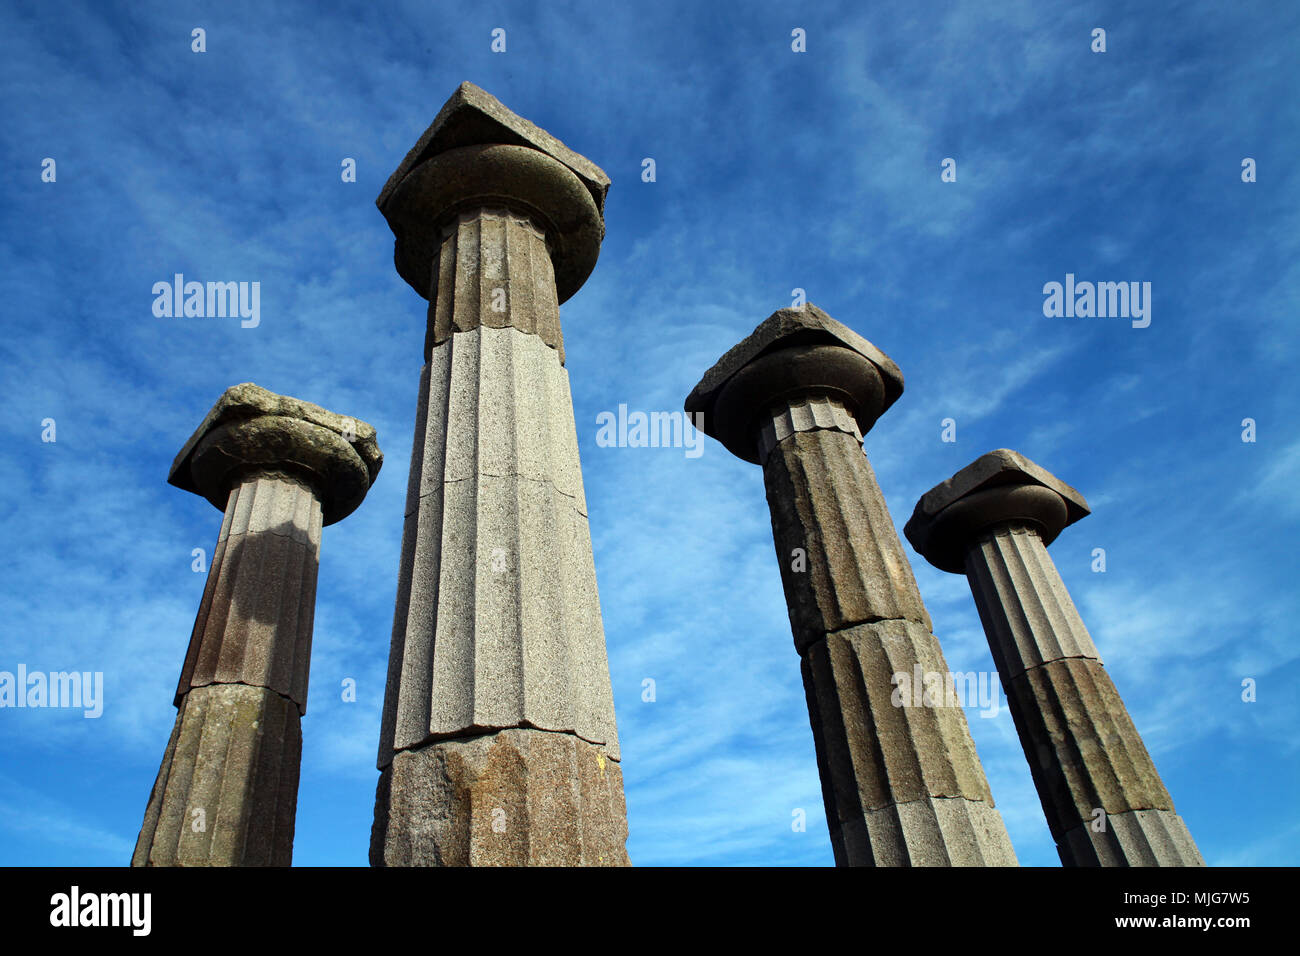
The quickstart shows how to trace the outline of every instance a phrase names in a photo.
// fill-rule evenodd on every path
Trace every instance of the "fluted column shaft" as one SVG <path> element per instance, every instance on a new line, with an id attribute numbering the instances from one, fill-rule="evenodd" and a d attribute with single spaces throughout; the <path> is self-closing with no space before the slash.
<path id="1" fill-rule="evenodd" d="M 775 543 L 807 696 L 833 849 L 837 865 L 1015 865 L 1014 852 L 993 801 L 961 706 L 929 706 L 920 701 L 898 705 L 896 675 L 933 674 L 950 686 L 950 674 L 853 418 L 837 399 L 821 396 L 781 402 L 761 431 L 759 441 Z M 807 565 L 795 556 L 804 551 Z"/>
<path id="2" fill-rule="evenodd" d="M 1203 861 L 1171 799 L 1046 549 L 1063 529 L 1091 513 L 1082 494 L 1013 449 L 998 449 L 982 456 L 922 496 L 904 530 L 914 547 L 934 566 L 951 573 L 966 574 L 1049 825 L 1063 863 L 1068 866 L 1203 865 Z"/>
<path id="3" fill-rule="evenodd" d="M 1202 858 L 1159 775 L 1035 526 L 1013 521 L 984 531 L 975 538 L 965 556 L 965 571 L 1008 698 L 1008 703 L 1063 864 L 1070 866 L 1203 865 Z"/>
<path id="4" fill-rule="evenodd" d="M 372 865 L 627 865 L 627 827 L 613 707 L 558 306 L 579 290 L 596 264 L 604 231 L 603 207 L 610 180 L 600 168 L 471 83 L 459 86 L 384 186 L 376 203 L 393 232 L 396 271 L 428 302 L 424 355 L 378 762 L 380 772 L 370 853 Z"/>
<path id="5" fill-rule="evenodd" d="M 564 367 L 555 280 L 543 232 L 527 216 L 500 209 L 462 211 L 445 231 L 429 308 L 428 359 L 422 374 L 378 765 L 381 773 L 371 856 L 374 865 L 626 864 L 626 822 L 617 734 L 567 371 Z"/>
<path id="6" fill-rule="evenodd" d="M 150 800 L 133 859 L 133 865 L 290 865 L 301 754 L 301 715 L 305 712 L 313 617 L 321 535 L 321 504 L 310 489 L 297 481 L 258 475 L 232 489 L 175 699 L 178 715 Z"/>
<path id="7" fill-rule="evenodd" d="M 876 478 L 863 451 L 863 436 L 903 392 L 903 376 L 895 363 L 871 343 L 811 303 L 773 313 L 710 368 L 685 400 L 685 412 L 701 416 L 703 430 L 742 460 L 761 465 L 791 627 L 800 659 L 832 847 L 837 865 L 875 866 L 1016 865 L 1015 855 L 1000 814 L 996 810 L 948 670 Z M 917 673 L 928 688 L 941 687 L 940 699 L 910 693 Z"/>
<path id="8" fill-rule="evenodd" d="M 263 686 L 295 702 L 300 714 L 306 711 L 310 655 L 322 529 L 321 503 L 308 485 L 276 474 L 250 476 L 231 490 L 176 695 L 177 707 L 189 689 L 218 683 Z"/>
<path id="9" fill-rule="evenodd" d="M 306 707 L 322 526 L 342 519 L 361 503 L 382 462 L 372 426 L 245 383 L 226 391 L 176 459 L 168 482 L 226 507 L 175 696 L 178 714 L 150 797 L 132 865 L 287 866 L 291 863 L 301 752 L 301 719 Z"/>

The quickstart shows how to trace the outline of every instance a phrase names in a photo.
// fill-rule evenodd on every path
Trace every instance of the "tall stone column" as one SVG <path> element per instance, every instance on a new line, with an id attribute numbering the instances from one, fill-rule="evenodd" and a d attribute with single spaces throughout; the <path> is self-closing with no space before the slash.
<path id="1" fill-rule="evenodd" d="M 306 707 L 313 618 L 322 526 L 341 520 L 359 506 L 383 463 L 372 426 L 246 383 L 227 389 L 174 461 L 168 482 L 224 508 L 224 518 L 174 700 L 179 712 L 147 808 L 131 865 L 239 866 L 291 864 L 301 749 L 300 721 Z"/>
<path id="2" fill-rule="evenodd" d="M 1162 781 L 1046 549 L 1064 528 L 1090 513 L 1082 495 L 1030 460 L 1004 448 L 985 455 L 923 495 L 904 531 L 918 552 L 939 569 L 967 576 L 1030 768 L 1063 863 L 1068 866 L 1184 866 L 1205 864 Z"/>
<path id="3" fill-rule="evenodd" d="M 603 200 L 610 181 L 600 169 L 471 84 L 462 84 L 387 184 L 377 203 L 396 235 L 396 268 L 429 305 L 378 766 L 380 774 L 370 856 L 372 865 L 626 865 L 626 819 L 616 726 L 558 306 L 580 288 L 594 266 L 603 235 Z"/>
<path id="4" fill-rule="evenodd" d="M 708 371 L 685 402 L 688 414 L 703 414 L 704 430 L 743 460 L 762 465 L 775 542 L 796 649 L 800 656 L 835 861 L 840 866 L 1015 865 L 1014 851 L 993 800 L 960 706 L 934 706 L 894 696 L 901 680 L 910 684 L 916 668 L 951 688 L 951 678 L 871 466 L 863 453 L 863 436 L 903 391 L 898 366 L 866 340 L 810 304 L 774 313 Z"/>

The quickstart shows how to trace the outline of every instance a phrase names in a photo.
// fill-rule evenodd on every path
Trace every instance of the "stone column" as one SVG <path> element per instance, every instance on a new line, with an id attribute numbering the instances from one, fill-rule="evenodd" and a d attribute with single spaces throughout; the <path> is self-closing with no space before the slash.
<path id="1" fill-rule="evenodd" d="M 617 733 L 558 306 L 581 287 L 595 263 L 603 234 L 603 200 L 610 181 L 600 169 L 471 84 L 462 84 L 390 180 L 377 202 L 396 236 L 397 270 L 429 303 L 378 767 L 380 771 L 370 857 L 373 865 L 626 865 L 626 821 Z"/>
<path id="2" fill-rule="evenodd" d="M 1058 852 L 1066 866 L 1184 866 L 1205 864 L 1157 771 L 1046 549 L 1064 528 L 1090 513 L 1082 494 L 1014 451 L 1002 449 L 986 454 L 923 495 L 904 531 L 918 552 L 939 569 L 966 574 Z"/>
<path id="3" fill-rule="evenodd" d="M 835 861 L 840 866 L 1015 865 L 1014 852 L 990 792 L 962 710 L 948 695 L 936 706 L 895 695 L 910 686 L 916 669 L 951 688 L 951 678 L 876 479 L 862 448 L 863 436 L 903 391 L 898 366 L 866 340 L 810 304 L 774 313 L 708 371 L 685 402 L 688 414 L 703 414 L 704 430 L 740 458 L 762 465 L 775 542 L 796 649 L 800 656 Z"/>
<path id="4" fill-rule="evenodd" d="M 224 508 L 224 518 L 174 701 L 179 711 L 147 808 L 131 865 L 242 866 L 291 864 L 301 748 L 300 722 L 306 706 L 315 593 L 322 526 L 341 520 L 361 504 L 383 461 L 371 425 L 245 383 L 227 390 L 175 459 L 168 482 Z"/>

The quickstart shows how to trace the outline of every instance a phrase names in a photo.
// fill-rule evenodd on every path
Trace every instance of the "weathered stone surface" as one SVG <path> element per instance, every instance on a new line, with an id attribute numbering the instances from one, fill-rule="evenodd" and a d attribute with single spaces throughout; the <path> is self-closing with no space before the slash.
<path id="1" fill-rule="evenodd" d="M 770 352 L 805 345 L 828 345 L 844 347 L 861 355 L 877 367 L 886 385 L 884 412 L 903 392 L 903 376 L 897 365 L 869 341 L 809 302 L 803 308 L 784 308 L 776 311 L 756 327 L 750 335 L 726 352 L 705 374 L 686 400 L 686 411 L 690 413 L 704 412 L 708 423 L 708 411 L 729 379 L 758 358 Z"/>
<path id="2" fill-rule="evenodd" d="M 169 482 L 225 506 L 224 518 L 175 696 L 179 714 L 150 799 L 132 865 L 290 865 L 301 746 L 300 718 L 306 707 L 314 608 L 322 526 L 357 508 L 383 461 L 372 426 L 245 383 L 227 390 L 175 460 Z"/>
<path id="3" fill-rule="evenodd" d="M 1065 866 L 1205 866 L 1204 860 L 1192 839 L 1184 821 L 1172 810 L 1138 810 L 1106 817 L 1106 828 L 1099 832 L 1090 825 L 1082 825 L 1069 831 L 1057 846 Z"/>
<path id="4" fill-rule="evenodd" d="M 1064 527 L 1089 513 L 1082 495 L 1016 452 L 1002 450 L 986 455 L 922 497 L 905 532 L 924 557 L 946 571 L 965 571 L 1053 837 L 1065 865 L 1202 865 L 1202 861 L 1078 613 L 1045 547 Z M 1109 824 L 1104 831 L 1093 830 L 1098 811 L 1104 811 Z"/>
<path id="5" fill-rule="evenodd" d="M 919 499 L 915 513 L 922 518 L 932 518 L 949 505 L 979 490 L 1009 484 L 1039 484 L 1054 491 L 1066 501 L 1071 524 L 1090 513 L 1087 503 L 1081 493 L 1026 457 L 1010 449 L 997 449 L 982 456 L 930 490 Z"/>
<path id="6" fill-rule="evenodd" d="M 1111 679 L 1099 660 L 1068 658 L 1033 667 L 1006 683 L 1007 698 L 1054 838 L 1060 841 L 1067 830 L 1092 820 L 1096 808 L 1111 814 L 1150 809 L 1173 810 L 1173 804 Z"/>
<path id="7" fill-rule="evenodd" d="M 431 265 L 441 239 L 442 218 L 457 208 L 496 206 L 508 198 L 515 211 L 536 216 L 548 233 L 558 299 L 562 304 L 582 286 L 595 264 L 604 234 L 603 208 L 611 180 L 597 165 L 569 148 L 551 134 L 509 110 L 501 102 L 472 83 L 462 83 L 389 178 L 375 203 L 395 233 L 395 264 L 399 273 L 419 294 L 432 302 L 436 296 Z"/>
<path id="8" fill-rule="evenodd" d="M 421 383 L 421 431 L 416 440 L 420 448 L 419 496 L 427 495 L 449 481 L 461 481 L 477 475 L 511 476 L 552 485 L 557 492 L 571 499 L 580 514 L 587 514 L 568 373 L 539 337 L 516 330 L 469 330 L 432 354 L 426 370 L 429 380 Z M 412 499 L 408 497 L 407 515 L 416 511 Z"/>
<path id="9" fill-rule="evenodd" d="M 862 818 L 844 823 L 840 833 L 831 833 L 838 866 L 1017 866 L 1000 813 L 989 803 L 961 798 L 924 798 L 865 812 Z"/>
<path id="10" fill-rule="evenodd" d="M 802 651 L 829 632 L 872 620 L 905 619 L 931 625 L 889 511 L 859 439 L 838 429 L 819 429 L 793 433 L 775 447 L 763 469 L 778 561 L 797 651 Z M 806 564 L 798 560 L 797 549 L 806 556 Z"/>
<path id="11" fill-rule="evenodd" d="M 803 308 L 779 310 L 758 326 L 751 335 L 727 352 L 705 375 L 686 399 L 685 410 L 693 416 L 703 415 L 703 430 L 745 461 L 759 463 L 760 431 L 769 425 L 770 406 L 795 404 L 813 395 L 830 395 L 843 405 L 856 422 L 860 435 L 868 432 L 878 417 L 896 401 L 903 389 L 902 375 L 895 363 L 869 342 L 810 303 Z"/>
<path id="12" fill-rule="evenodd" d="M 911 683 L 917 665 L 923 674 L 940 674 L 947 688 L 953 686 L 938 642 L 924 625 L 896 620 L 862 624 L 828 635 L 805 651 L 803 673 L 811 707 L 816 706 L 814 717 L 821 730 L 821 748 L 829 773 L 840 823 L 860 817 L 863 811 L 921 799 L 961 797 L 991 803 L 991 796 L 961 706 L 944 706 L 948 698 L 934 706 L 895 695 L 897 675 Z"/>
<path id="13" fill-rule="evenodd" d="M 860 446 L 864 437 L 853 416 L 839 399 L 826 395 L 809 395 L 792 402 L 780 404 L 759 422 L 759 464 L 766 464 L 769 455 L 779 444 L 798 432 L 810 432 L 820 430 L 839 431 L 852 436 Z"/>
<path id="14" fill-rule="evenodd" d="M 998 670 L 1005 681 L 1015 679 L 1028 668 L 1069 657 L 1102 660 L 1037 530 L 1012 522 L 994 531 L 975 534 L 965 553 L 965 569 Z"/>
<path id="15" fill-rule="evenodd" d="M 370 857 L 375 865 L 626 864 L 626 827 L 616 727 L 558 305 L 579 289 L 595 265 L 604 231 L 602 209 L 608 178 L 595 166 L 468 83 L 460 88 L 387 184 L 377 204 L 394 232 L 397 270 L 430 304 L 411 468 L 378 763 L 381 773 Z M 490 828 L 494 808 L 509 820 L 501 832 Z"/>
<path id="16" fill-rule="evenodd" d="M 611 179 L 596 164 L 567 147 L 550 133 L 508 109 L 496 98 L 472 83 L 464 82 L 442 107 L 436 117 L 388 180 L 375 203 L 383 211 L 398 184 L 410 172 L 424 161 L 444 152 L 465 147 L 495 144 L 519 145 L 537 150 L 555 159 L 570 169 L 590 192 L 593 200 L 602 211 Z"/>
<path id="17" fill-rule="evenodd" d="M 220 684 L 192 689 L 184 698 L 151 796 L 132 862 L 133 866 L 289 866 L 291 861 L 301 750 L 300 719 L 296 705 L 270 690 L 237 684 Z"/>
<path id="18" fill-rule="evenodd" d="M 395 236 L 394 263 L 401 277 L 432 303 L 437 297 L 437 284 L 442 278 L 434 269 L 447 228 L 459 214 L 485 208 L 506 208 L 529 217 L 545 233 L 554 275 L 556 300 L 563 303 L 583 285 L 598 259 L 604 228 L 600 212 L 578 178 L 562 164 L 534 149 L 511 145 L 488 145 L 462 148 L 437 155 L 418 166 L 399 183 L 383 211 Z"/>
<path id="19" fill-rule="evenodd" d="M 295 482 L 255 476 L 232 490 L 175 697 L 176 707 L 191 688 L 220 683 L 238 683 L 266 687 L 291 700 L 305 713 L 322 521 L 320 503 L 309 489 Z"/>
<path id="20" fill-rule="evenodd" d="M 219 509 L 224 511 L 232 487 L 252 474 L 273 474 L 290 477 L 308 484 L 322 501 L 324 525 L 339 521 L 358 507 L 382 466 L 383 457 L 377 445 L 374 427 L 364 422 L 331 412 L 313 404 L 267 391 L 250 382 L 231 387 L 220 398 L 174 460 L 168 483 L 202 496 Z"/>
<path id="21" fill-rule="evenodd" d="M 430 310 L 429 338 L 426 344 L 426 358 L 433 347 L 449 339 L 452 334 L 485 326 L 493 328 L 516 327 L 522 331 L 536 333 L 545 344 L 557 350 L 563 365 L 564 353 L 553 267 L 547 249 L 545 233 L 526 216 L 504 210 L 475 209 L 463 212 L 445 230 L 439 253 L 437 285 L 451 290 L 449 295 L 434 295 Z"/>
<path id="22" fill-rule="evenodd" d="M 971 537 L 982 530 L 1015 519 L 1034 523 L 1045 543 L 1050 544 L 1063 529 L 1091 513 L 1082 494 L 1033 462 L 1010 449 L 998 449 L 982 456 L 921 497 L 903 531 L 915 549 L 934 565 L 953 574 L 963 572 L 965 550 Z"/>
<path id="23" fill-rule="evenodd" d="M 407 521 L 378 766 L 387 766 L 396 751 L 430 741 L 515 726 L 571 732 L 620 756 L 567 373 L 539 337 L 516 329 L 479 327 L 456 335 L 435 349 L 426 372 L 416 448 Z"/>
<path id="24" fill-rule="evenodd" d="M 446 865 L 473 866 L 629 866 L 625 845 L 627 832 L 621 768 L 602 748 L 567 734 L 512 728 L 490 735 L 434 743 L 398 754 L 380 777 L 370 862 L 376 866 Z"/>
<path id="25" fill-rule="evenodd" d="M 704 415 L 703 429 L 740 458 L 763 466 L 776 550 L 797 651 L 800 655 L 832 846 L 838 865 L 1015 865 L 1014 852 L 993 801 L 961 707 L 895 706 L 896 676 L 911 680 L 916 667 L 952 683 L 898 535 L 862 446 L 862 437 L 902 392 L 902 376 L 895 364 L 867 341 L 811 305 L 777 311 L 711 368 L 685 401 L 687 413 Z"/>

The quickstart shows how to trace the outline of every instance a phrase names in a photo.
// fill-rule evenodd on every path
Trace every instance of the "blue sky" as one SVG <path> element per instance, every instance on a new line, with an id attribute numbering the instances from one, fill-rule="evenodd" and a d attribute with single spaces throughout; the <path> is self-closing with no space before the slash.
<path id="1" fill-rule="evenodd" d="M 190 551 L 214 546 L 220 513 L 164 481 L 172 458 L 224 388 L 247 380 L 374 423 L 387 463 L 363 507 L 324 533 L 295 847 L 296 865 L 366 865 L 376 774 L 374 770 L 423 337 L 424 303 L 392 269 L 392 235 L 372 203 L 388 176 L 460 81 L 472 80 L 609 172 L 606 240 L 594 275 L 561 310 L 625 770 L 632 861 L 639 865 L 830 865 L 831 857 L 802 686 L 782 595 L 760 471 L 709 440 L 697 459 L 676 448 L 598 448 L 596 415 L 619 408 L 672 411 L 719 356 L 802 287 L 810 300 L 872 341 L 902 367 L 907 391 L 866 438 L 867 451 L 899 528 L 922 492 L 990 448 L 1015 447 L 1085 493 L 1095 513 L 1064 533 L 1050 550 L 1177 806 L 1210 865 L 1295 865 L 1300 859 L 1297 535 L 1300 531 L 1297 318 L 1300 314 L 1299 5 L 1269 2 L 799 4 L 557 3 L 6 3 L 0 17 L 4 118 L 0 281 L 4 414 L 0 418 L 0 669 L 103 671 L 104 716 L 59 709 L 0 709 L 0 864 L 127 864 L 175 712 L 170 702 L 203 586 Z M 968 709 L 972 734 L 1022 864 L 1059 865 L 1006 708 L 990 719 Z M 994 668 L 965 580 L 933 569 L 907 548 L 951 670 Z M 260 281 L 262 322 L 153 316 L 151 286 L 179 272 L 199 281 Z M 1043 286 L 1070 272 L 1082 280 L 1152 282 L 1152 322 L 1043 316 Z M 207 30 L 207 53 L 191 52 L 192 28 Z M 342 158 L 357 160 L 357 183 L 341 182 Z M 1090 51 L 1093 27 L 1107 30 L 1105 54 Z M 1241 182 L 1244 157 L 1257 161 L 1257 183 Z M 641 182 L 643 158 L 656 159 L 657 182 Z M 43 158 L 56 159 L 57 181 L 41 182 Z M 791 51 L 792 29 L 806 30 L 807 52 Z M 957 160 L 957 182 L 939 179 L 946 157 Z M 496 27 L 506 29 L 506 53 L 489 50 Z M 1241 441 L 1243 418 L 1256 420 L 1257 441 Z M 951 417 L 958 440 L 941 442 L 941 420 Z M 355 704 L 340 698 L 347 677 L 359 685 Z M 1096 547 L 1106 549 L 1106 572 L 1090 570 Z"/>

